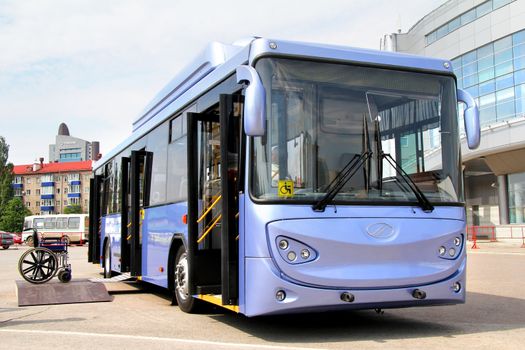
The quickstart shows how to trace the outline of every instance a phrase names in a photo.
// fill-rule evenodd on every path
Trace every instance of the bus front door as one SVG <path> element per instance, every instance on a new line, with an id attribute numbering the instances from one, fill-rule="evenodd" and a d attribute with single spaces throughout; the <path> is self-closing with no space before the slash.
<path id="1" fill-rule="evenodd" d="M 220 95 L 220 105 L 208 113 L 188 113 L 188 244 L 187 251 L 189 263 L 189 294 L 204 296 L 214 295 L 224 305 L 238 305 L 238 219 L 239 215 L 238 192 L 240 179 L 238 175 L 239 163 L 241 111 L 242 107 L 242 95 Z"/>

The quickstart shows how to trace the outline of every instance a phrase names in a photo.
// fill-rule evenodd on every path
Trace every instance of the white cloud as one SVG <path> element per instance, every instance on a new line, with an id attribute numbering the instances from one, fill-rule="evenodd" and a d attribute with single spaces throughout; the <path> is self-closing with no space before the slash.
<path id="1" fill-rule="evenodd" d="M 211 41 L 232 42 L 240 38 L 256 35 L 284 39 L 322 42 L 378 49 L 381 35 L 397 30 L 400 15 L 404 31 L 425 14 L 441 4 L 444 0 L 417 1 L 413 0 L 343 1 L 332 0 L 318 1 L 283 1 L 225 0 L 221 1 L 127 0 L 108 1 L 78 0 L 32 1 L 0 0 L 0 132 L 11 146 L 9 160 L 17 164 L 32 162 L 35 158 L 48 156 L 48 144 L 53 142 L 60 123 L 66 121 L 73 136 L 91 140 L 99 140 L 104 153 L 121 142 L 130 133 L 132 121 L 153 96 L 182 68 Z"/>

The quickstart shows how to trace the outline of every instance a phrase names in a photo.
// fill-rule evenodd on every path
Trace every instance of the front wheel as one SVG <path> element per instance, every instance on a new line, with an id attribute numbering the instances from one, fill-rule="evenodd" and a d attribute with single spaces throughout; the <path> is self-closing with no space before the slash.
<path id="1" fill-rule="evenodd" d="M 66 283 L 70 281 L 71 281 L 72 275 L 70 270 L 68 269 L 64 269 L 58 272 L 58 278 L 62 283 Z"/>
<path id="2" fill-rule="evenodd" d="M 11 246 L 7 245 L 2 245 L 2 248 L 5 250 L 9 248 Z"/>
<path id="3" fill-rule="evenodd" d="M 196 300 L 189 293 L 189 288 L 188 277 L 189 269 L 188 271 L 189 264 L 186 251 L 183 245 L 178 249 L 175 260 L 174 272 L 173 276 L 174 280 L 173 287 L 174 285 L 174 292 L 177 303 L 180 309 L 185 312 L 190 313 L 194 312 L 196 308 Z"/>

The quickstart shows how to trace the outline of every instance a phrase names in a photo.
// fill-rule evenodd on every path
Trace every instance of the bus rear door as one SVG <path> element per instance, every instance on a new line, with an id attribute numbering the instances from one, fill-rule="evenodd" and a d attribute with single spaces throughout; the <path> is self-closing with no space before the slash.
<path id="1" fill-rule="evenodd" d="M 143 209 L 149 205 L 149 192 L 151 177 L 152 153 L 144 150 L 132 151 L 130 161 L 129 184 L 130 201 L 129 206 L 129 216 L 126 220 L 126 226 L 130 229 L 121 231 L 121 236 L 126 232 L 126 242 L 129 242 L 129 250 L 130 248 L 129 260 L 130 272 L 132 276 L 141 276 L 142 272 L 142 223 L 145 213 Z M 127 246 L 127 243 L 120 246 L 123 248 Z M 125 226 L 121 223 L 121 227 Z"/>

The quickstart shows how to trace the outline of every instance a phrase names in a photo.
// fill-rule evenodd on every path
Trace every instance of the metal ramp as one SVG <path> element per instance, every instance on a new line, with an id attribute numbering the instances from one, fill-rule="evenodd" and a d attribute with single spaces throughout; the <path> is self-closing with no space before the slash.
<path id="1" fill-rule="evenodd" d="M 113 300 L 113 296 L 110 295 L 103 283 L 94 283 L 87 280 L 78 280 L 67 283 L 62 283 L 58 281 L 53 281 L 43 284 L 32 284 L 25 281 L 16 281 L 16 292 L 18 300 L 18 306 L 26 306 L 47 305 L 81 303 L 104 302 L 109 302 Z"/>
<path id="2" fill-rule="evenodd" d="M 90 281 L 96 283 L 103 284 L 110 295 L 125 294 L 144 293 L 145 291 L 142 285 L 137 282 L 138 278 L 131 276 L 129 272 L 115 276 L 111 278 L 91 278 Z"/>
<path id="3" fill-rule="evenodd" d="M 93 278 L 89 279 L 90 282 L 101 283 L 114 283 L 135 280 L 135 278 L 131 277 L 130 273 L 122 273 L 122 274 L 109 278 Z"/>

